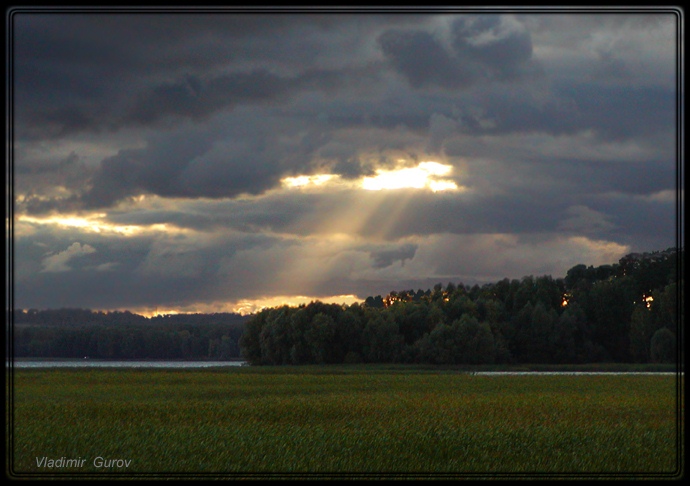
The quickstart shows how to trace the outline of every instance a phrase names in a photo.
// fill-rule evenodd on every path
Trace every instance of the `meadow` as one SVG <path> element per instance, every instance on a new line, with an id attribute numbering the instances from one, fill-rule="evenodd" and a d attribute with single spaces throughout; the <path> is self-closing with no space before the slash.
<path id="1" fill-rule="evenodd" d="M 401 475 L 411 477 L 485 476 L 490 477 L 642 477 L 675 478 L 680 474 L 682 446 L 678 377 L 666 375 L 542 375 L 486 376 L 448 370 L 381 368 L 351 366 L 303 367 L 246 367 L 190 370 L 64 369 L 14 369 L 12 401 L 8 403 L 7 474 L 17 478 L 108 475 L 142 477 L 341 477 L 387 477 Z"/>

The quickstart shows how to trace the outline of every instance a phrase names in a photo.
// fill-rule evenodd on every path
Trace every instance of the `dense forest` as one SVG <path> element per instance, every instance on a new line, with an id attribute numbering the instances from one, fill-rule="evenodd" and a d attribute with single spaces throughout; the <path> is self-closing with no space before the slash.
<path id="1" fill-rule="evenodd" d="M 243 357 L 252 365 L 325 363 L 384 362 L 447 364 L 532 363 L 659 362 L 677 362 L 679 322 L 683 319 L 680 294 L 684 285 L 679 272 L 683 250 L 670 249 L 658 252 L 625 255 L 617 264 L 595 267 L 582 264 L 572 267 L 563 278 L 529 276 L 482 285 L 438 284 L 432 289 L 392 291 L 386 296 L 369 297 L 362 303 L 349 306 L 314 302 L 296 307 L 284 306 L 265 309 L 251 317 L 239 342 Z"/>
<path id="2" fill-rule="evenodd" d="M 129 312 L 104 312 L 81 309 L 31 310 L 16 310 L 13 317 L 14 357 L 121 359 L 170 359 L 201 360 L 206 359 L 223 360 L 240 358 L 239 341 L 247 318 L 238 314 L 228 313 L 160 315 L 150 318 Z"/>
<path id="3" fill-rule="evenodd" d="M 39 310 L 15 310 L 7 316 L 12 324 L 13 357 L 124 359 L 244 359 L 254 365 L 369 362 L 376 363 L 482 364 L 518 363 L 677 362 L 679 323 L 683 322 L 680 271 L 684 250 L 670 249 L 658 252 L 625 255 L 618 263 L 596 267 L 581 264 L 570 268 L 564 278 L 528 276 L 481 285 L 438 284 L 432 289 L 391 291 L 387 296 L 369 296 L 365 301 L 348 306 L 315 301 L 305 305 L 268 308 L 250 316 L 228 313 L 160 315 L 150 318 L 128 312 L 104 312 L 79 309 Z"/>

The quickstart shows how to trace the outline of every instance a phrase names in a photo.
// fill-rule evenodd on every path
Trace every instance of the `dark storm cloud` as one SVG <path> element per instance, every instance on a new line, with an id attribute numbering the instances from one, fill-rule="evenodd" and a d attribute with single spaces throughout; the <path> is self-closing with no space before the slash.
<path id="1" fill-rule="evenodd" d="M 124 122 L 135 122 L 147 124 L 172 115 L 194 118 L 205 118 L 214 112 L 241 102 L 262 102 L 276 99 L 289 89 L 290 82 L 282 80 L 277 76 L 265 71 L 256 71 L 248 73 L 238 73 L 215 78 L 205 83 L 196 77 L 189 77 L 181 82 L 161 84 L 140 95 Z"/>
<path id="2" fill-rule="evenodd" d="M 448 88 L 467 87 L 476 80 L 476 76 L 471 69 L 454 60 L 439 42 L 430 33 L 422 31 L 403 31 L 397 30 L 384 33 L 379 39 L 384 54 L 390 59 L 393 64 L 407 79 L 414 88 L 420 88 L 429 85 L 437 85 Z"/>
<path id="3" fill-rule="evenodd" d="M 25 202 L 39 197 L 44 197 L 57 187 L 62 187 L 68 190 L 75 190 L 81 187 L 93 175 L 94 170 L 86 164 L 80 156 L 73 152 L 65 156 L 47 154 L 39 157 L 25 156 L 18 150 L 19 156 L 25 163 L 15 165 L 14 172 L 15 182 L 24 189 L 22 197 Z"/>
<path id="4" fill-rule="evenodd" d="M 633 244 L 639 235 L 645 233 L 657 235 L 655 247 L 667 245 L 673 234 L 675 222 L 673 204 L 667 201 L 656 201 L 650 196 L 619 193 L 612 200 L 602 196 L 601 200 L 593 200 L 591 196 L 583 197 L 574 189 L 570 192 L 555 187 L 550 191 L 525 190 L 508 194 L 483 197 L 479 195 L 466 199 L 419 194 L 405 209 L 405 216 L 391 224 L 388 220 L 392 206 L 384 207 L 370 215 L 360 231 L 365 236 L 379 235 L 391 241 L 403 238 L 434 234 L 453 234 L 462 235 L 485 234 L 506 234 L 521 235 L 540 234 L 585 235 L 591 238 Z M 579 214 L 571 208 L 583 208 L 599 217 L 588 221 L 589 225 L 572 226 L 564 225 L 565 221 L 574 219 Z M 385 232 L 381 234 L 381 227 L 387 228 Z"/>
<path id="5" fill-rule="evenodd" d="M 460 123 L 458 131 L 475 135 L 495 135 L 517 133 L 545 133 L 555 135 L 573 134 L 590 130 L 604 140 L 620 140 L 673 132 L 676 106 L 674 89 L 658 86 L 613 86 L 591 82 L 573 84 L 557 83 L 546 86 L 541 83 L 530 86 L 515 86 L 508 88 L 498 85 L 476 87 L 472 96 L 455 98 L 456 116 L 447 108 L 439 108 L 438 113 Z"/>
<path id="6" fill-rule="evenodd" d="M 130 196 L 146 193 L 169 197 L 184 197 L 189 198 L 208 197 L 215 198 L 232 197 L 242 194 L 258 194 L 277 185 L 283 176 L 309 169 L 313 151 L 323 143 L 319 128 L 313 129 L 299 122 L 286 124 L 280 119 L 255 108 L 251 111 L 239 112 L 232 117 L 207 125 L 182 125 L 178 128 L 149 137 L 146 148 L 121 150 L 118 154 L 103 160 L 93 179 L 92 185 L 80 198 L 87 207 L 105 207 Z"/>
<path id="7" fill-rule="evenodd" d="M 284 249 L 295 243 L 266 235 L 236 233 L 219 238 L 206 234 L 170 234 L 153 232 L 138 236 L 119 237 L 115 235 L 108 237 L 98 233 L 86 233 L 77 229 L 64 229 L 58 232 L 37 226 L 30 238 L 18 238 L 16 246 L 16 305 L 21 308 L 36 307 L 82 307 L 106 309 L 121 307 L 189 304 L 207 298 L 224 298 L 231 287 L 245 285 L 247 293 L 261 289 L 262 277 L 258 274 L 254 281 L 247 275 L 239 282 L 231 283 L 235 276 L 225 277 L 219 270 L 223 262 L 243 251 L 269 251 L 273 249 Z"/>
<path id="8" fill-rule="evenodd" d="M 531 71 L 532 45 L 529 33 L 514 26 L 508 25 L 501 16 L 495 15 L 462 16 L 451 25 L 451 49 L 447 48 L 441 40 L 429 32 L 421 30 L 391 30 L 379 36 L 379 42 L 385 55 L 414 88 L 437 86 L 450 89 L 457 88 L 468 88 L 481 81 L 492 80 L 506 81 L 517 78 Z"/>
<path id="9" fill-rule="evenodd" d="M 178 202 L 173 209 L 157 209 L 133 211 L 125 210 L 110 213 L 107 219 L 110 223 L 122 225 L 142 225 L 169 224 L 179 228 L 203 232 L 219 232 L 232 230 L 249 234 L 255 234 L 265 231 L 284 231 L 288 228 L 295 234 L 307 234 L 296 229 L 301 219 L 310 217 L 323 202 L 316 197 L 308 198 L 277 196 L 254 201 L 240 200 L 220 200 L 213 204 L 206 201 L 193 201 Z M 334 205 L 333 210 L 338 209 Z"/>
<path id="10" fill-rule="evenodd" d="M 629 161 L 623 160 L 604 163 L 598 163 L 590 161 L 580 162 L 571 160 L 563 163 L 563 177 L 567 177 L 570 182 L 582 192 L 595 193 L 617 192 L 623 194 L 644 196 L 673 188 L 676 177 L 676 170 L 671 164 L 663 160 Z"/>
<path id="11" fill-rule="evenodd" d="M 414 235 L 421 235 L 445 233 L 455 234 L 508 233 L 521 234 L 554 231 L 566 205 L 562 199 L 545 201 L 543 197 L 536 199 L 534 194 L 520 194 L 514 193 L 508 196 L 483 198 L 479 197 L 464 201 L 456 198 L 421 195 L 408 205 L 405 211 L 405 218 L 401 218 L 392 224 L 388 221 L 395 204 L 381 207 L 370 216 L 360 232 L 365 236 L 381 235 L 390 241 Z M 383 234 L 381 228 L 387 228 Z"/>
<path id="12" fill-rule="evenodd" d="M 399 261 L 404 265 L 405 260 L 413 259 L 419 245 L 411 244 L 405 244 L 396 248 L 373 251 L 370 253 L 371 257 L 374 261 L 374 268 L 384 268 L 393 264 L 394 262 Z"/>
<path id="13" fill-rule="evenodd" d="M 189 129 L 184 137 L 180 131 L 174 136 L 156 136 L 151 138 L 146 148 L 120 150 L 117 154 L 102 161 L 89 191 L 84 194 L 83 199 L 87 207 L 106 207 L 125 197 L 146 192 L 169 196 L 179 193 L 180 175 L 194 158 L 207 152 L 213 144 L 212 134 L 197 130 Z"/>
<path id="14" fill-rule="evenodd" d="M 677 174 L 671 156 L 663 156 L 640 160 L 616 159 L 596 159 L 596 153 L 589 158 L 575 155 L 542 156 L 526 153 L 520 157 L 516 153 L 515 160 L 508 163 L 480 162 L 472 167 L 471 174 L 466 182 L 471 186 L 514 192 L 518 194 L 525 193 L 563 200 L 586 200 L 596 194 L 615 192 L 633 195 L 646 195 L 665 190 L 673 190 Z M 500 173 L 501 177 L 496 177 L 496 173 Z"/>
<path id="15" fill-rule="evenodd" d="M 522 29 L 516 30 L 508 25 L 507 29 L 502 17 L 495 15 L 464 16 L 452 24 L 452 44 L 458 57 L 462 61 L 476 62 L 483 66 L 486 71 L 485 76 L 500 80 L 508 80 L 520 76 L 523 70 L 527 67 L 532 56 L 532 44 L 530 34 Z"/>
<path id="16" fill-rule="evenodd" d="M 25 175 L 36 174 L 49 174 L 61 176 L 65 171 L 69 171 L 74 167 L 79 165 L 79 157 L 73 152 L 68 155 L 69 156 L 57 158 L 32 159 L 26 164 L 22 164 L 17 166 L 14 171 L 15 175 L 21 177 Z"/>
<path id="17" fill-rule="evenodd" d="M 28 156 L 17 149 L 17 159 L 21 159 L 23 163 L 15 164 L 14 171 L 14 182 L 20 196 L 16 201 L 15 211 L 33 214 L 48 213 L 59 208 L 62 209 L 77 208 L 82 205 L 72 196 L 66 196 L 61 192 L 65 190 L 71 193 L 80 191 L 95 173 L 94 168 L 86 164 L 80 156 L 73 152 L 66 156 L 48 154 L 41 156 Z"/>
<path id="18" fill-rule="evenodd" d="M 19 14 L 14 17 L 16 36 L 14 42 L 16 109 L 19 136 L 33 138 L 65 136 L 83 131 L 92 132 L 118 129 L 130 123 L 150 123 L 168 115 L 202 117 L 242 102 L 269 100 L 286 95 L 291 89 L 313 89 L 321 85 L 328 86 L 344 76 L 316 66 L 313 62 L 327 44 L 319 41 L 338 20 L 303 16 L 237 15 L 57 15 Z"/>
<path id="19" fill-rule="evenodd" d="M 204 119 L 215 113 L 240 104 L 264 104 L 283 100 L 301 90 L 323 89 L 327 90 L 334 89 L 342 78 L 339 73 L 322 70 L 309 71 L 298 77 L 285 77 L 274 74 L 264 69 L 257 69 L 250 72 L 237 72 L 219 76 L 206 80 L 202 80 L 194 76 L 188 76 L 180 81 L 159 84 L 140 94 L 134 105 L 124 117 L 123 124 L 134 123 L 148 125 L 172 116 L 181 118 Z"/>
<path id="20" fill-rule="evenodd" d="M 671 196 L 675 191 L 668 191 L 668 197 L 658 198 L 651 196 L 628 196 L 620 194 L 602 195 L 595 198 L 590 203 L 592 208 L 604 214 L 608 214 L 611 222 L 615 225 L 615 229 L 603 235 L 612 238 L 619 238 L 627 243 L 631 244 L 644 241 L 648 248 L 665 249 L 673 239 L 679 224 L 684 224 L 678 221 L 676 207 L 677 199 Z"/>
<path id="21" fill-rule="evenodd" d="M 214 294 L 213 281 L 203 280 L 206 285 L 200 285 L 200 280 L 192 277 L 178 276 L 142 276 L 135 273 L 115 270 L 111 272 L 92 272 L 76 271 L 60 273 L 44 273 L 37 276 L 30 282 L 18 280 L 16 284 L 16 292 L 19 297 L 16 304 L 19 308 L 54 308 L 131 309 L 137 307 L 164 305 L 182 305 L 209 298 Z M 21 296 L 31 295 L 31 301 L 25 301 Z"/>
<path id="22" fill-rule="evenodd" d="M 657 132 L 671 133 L 675 130 L 676 96 L 674 90 L 656 86 L 609 86 L 593 83 L 585 85 L 560 85 L 555 87 L 555 93 L 560 98 L 573 100 L 574 111 L 571 115 L 577 122 L 580 129 L 590 128 L 600 133 L 604 139 L 619 139 L 653 134 Z"/>
<path id="23" fill-rule="evenodd" d="M 151 241 L 146 238 L 133 237 L 125 241 L 119 238 L 111 238 L 106 241 L 96 235 L 87 235 L 76 229 L 58 231 L 50 230 L 40 227 L 33 230 L 30 238 L 18 236 L 15 245 L 15 282 L 20 283 L 33 282 L 37 279 L 58 279 L 62 276 L 43 275 L 53 273 L 44 271 L 46 259 L 64 252 L 75 244 L 92 247 L 95 251 L 87 255 L 88 259 L 88 266 L 103 279 L 110 278 L 102 272 L 95 272 L 97 266 L 117 263 L 116 269 L 120 272 L 132 272 L 141 264 L 150 249 Z M 74 267 L 74 261 L 68 261 L 66 264 L 69 270 Z M 65 278 L 71 272 L 60 272 Z"/>

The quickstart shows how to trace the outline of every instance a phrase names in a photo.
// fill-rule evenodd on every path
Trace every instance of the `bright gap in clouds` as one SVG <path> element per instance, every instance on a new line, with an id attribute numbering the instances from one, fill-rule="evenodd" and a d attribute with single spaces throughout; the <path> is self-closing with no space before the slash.
<path id="1" fill-rule="evenodd" d="M 419 163 L 416 167 L 400 168 L 389 170 L 377 169 L 374 176 L 365 177 L 353 184 L 344 182 L 340 176 L 332 174 L 303 175 L 283 178 L 281 182 L 285 188 L 302 188 L 339 185 L 345 187 L 357 187 L 367 190 L 375 191 L 401 189 L 429 189 L 434 192 L 460 189 L 453 180 L 442 178 L 451 174 L 452 166 L 430 161 Z"/>
<path id="2" fill-rule="evenodd" d="M 422 162 L 416 167 L 391 170 L 377 170 L 375 176 L 369 177 L 365 177 L 362 181 L 362 187 L 367 190 L 376 190 L 393 189 L 412 188 L 419 189 L 428 188 L 435 192 L 446 190 L 455 190 L 459 188 L 456 183 L 450 180 L 437 178 L 449 175 L 451 171 L 452 166 L 429 161 L 430 162 Z"/>
<path id="3" fill-rule="evenodd" d="M 159 232 L 181 232 L 182 230 L 175 228 L 165 223 L 161 223 L 146 225 L 120 225 L 109 223 L 103 219 L 107 216 L 104 212 L 85 216 L 77 216 L 71 215 L 53 216 L 41 218 L 22 215 L 18 217 L 18 222 L 41 226 L 45 225 L 66 228 L 77 228 L 88 232 L 97 233 L 117 233 L 126 236 L 131 236 L 147 230 Z"/>
<path id="4" fill-rule="evenodd" d="M 339 177 L 332 174 L 320 174 L 316 175 L 307 176 L 305 175 L 293 177 L 287 177 L 282 180 L 283 185 L 287 187 L 303 187 L 312 185 L 319 186 L 324 184 L 333 179 Z"/>

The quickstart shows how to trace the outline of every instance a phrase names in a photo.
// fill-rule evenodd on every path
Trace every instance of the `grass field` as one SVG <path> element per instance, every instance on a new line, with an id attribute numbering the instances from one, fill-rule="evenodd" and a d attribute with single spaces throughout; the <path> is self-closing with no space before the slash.
<path id="1" fill-rule="evenodd" d="M 448 371 L 375 369 L 352 367 L 237 368 L 194 370 L 43 369 L 14 371 L 8 446 L 8 475 L 16 477 L 111 474 L 129 476 L 148 474 L 164 476 L 244 474 L 351 473 L 490 475 L 494 477 L 556 475 L 677 477 L 682 462 L 678 412 L 685 406 L 677 403 L 677 377 L 665 375 L 509 376 L 481 376 Z M 60 457 L 81 467 L 46 467 L 50 459 L 58 466 Z"/>

